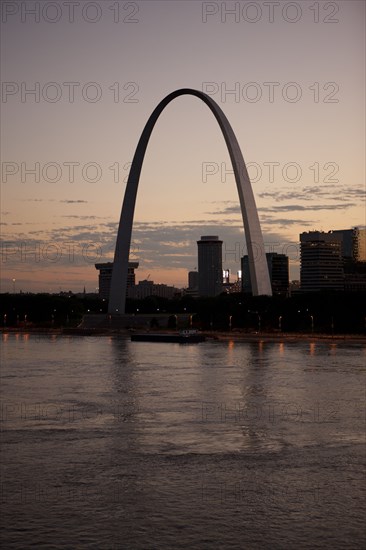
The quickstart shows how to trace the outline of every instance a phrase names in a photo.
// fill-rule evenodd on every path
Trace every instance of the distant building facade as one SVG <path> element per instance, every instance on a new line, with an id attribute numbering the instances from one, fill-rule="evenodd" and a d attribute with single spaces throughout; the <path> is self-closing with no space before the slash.
<path id="1" fill-rule="evenodd" d="M 198 290 L 199 279 L 199 275 L 197 271 L 190 271 L 188 274 L 188 288 L 191 290 Z"/>
<path id="2" fill-rule="evenodd" d="M 353 257 L 354 261 L 359 262 L 366 262 L 366 227 L 362 228 L 355 227 L 353 231 L 354 231 L 353 253 Z"/>
<path id="3" fill-rule="evenodd" d="M 198 293 L 199 277 L 198 271 L 189 271 L 188 274 L 188 286 L 185 290 L 184 293 L 187 295 L 194 297 L 198 297 Z"/>
<path id="4" fill-rule="evenodd" d="M 341 254 L 344 259 L 351 259 L 355 262 L 366 262 L 366 228 L 355 227 L 355 228 L 343 230 L 335 230 L 331 231 L 332 235 L 336 238 L 341 241 Z"/>
<path id="5" fill-rule="evenodd" d="M 300 292 L 300 280 L 291 280 L 289 286 L 289 296 Z"/>
<path id="6" fill-rule="evenodd" d="M 202 236 L 200 241 L 197 241 L 198 251 L 198 292 L 199 296 L 218 296 L 222 291 L 223 278 L 222 261 L 222 242 L 218 236 Z"/>
<path id="7" fill-rule="evenodd" d="M 162 298 L 172 299 L 177 296 L 181 294 L 181 291 L 175 287 L 164 284 L 156 284 L 152 281 L 148 280 L 142 280 L 136 285 L 132 286 L 127 289 L 127 297 L 134 299 L 141 300 L 147 297 L 152 296 L 156 296 Z"/>
<path id="8" fill-rule="evenodd" d="M 324 290 L 344 290 L 344 276 L 342 252 L 342 242 L 339 235 L 335 235 L 331 232 L 309 231 L 300 234 L 300 283 L 301 291 L 307 291 L 314 292 Z"/>
<path id="9" fill-rule="evenodd" d="M 102 299 L 109 300 L 109 295 L 112 275 L 113 267 L 113 262 L 108 262 L 102 263 L 95 264 L 95 268 L 99 271 L 99 297 Z M 135 284 L 135 269 L 138 269 L 139 263 L 137 262 L 129 262 L 128 266 L 127 289 L 132 288 Z"/>
<path id="10" fill-rule="evenodd" d="M 289 290 L 289 259 L 287 255 L 273 252 L 270 253 L 266 253 L 266 257 L 273 294 L 287 294 Z M 241 258 L 242 276 L 242 292 L 251 293 L 252 289 L 249 268 L 249 260 L 247 254 Z"/>
<path id="11" fill-rule="evenodd" d="M 228 294 L 237 293 L 241 293 L 242 291 L 241 271 L 237 272 L 236 280 L 235 281 L 231 281 L 231 276 L 230 269 L 224 269 L 223 272 L 223 292 Z"/>
<path id="12" fill-rule="evenodd" d="M 348 292 L 366 290 L 366 228 L 355 227 L 351 229 L 337 230 L 326 232 L 315 231 L 302 233 L 300 237 L 301 263 L 300 271 L 301 291 L 338 290 L 344 290 Z"/>

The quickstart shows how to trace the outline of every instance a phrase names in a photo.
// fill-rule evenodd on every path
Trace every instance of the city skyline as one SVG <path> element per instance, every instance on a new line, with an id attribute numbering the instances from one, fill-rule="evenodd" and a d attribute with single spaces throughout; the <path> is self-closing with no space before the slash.
<path id="1" fill-rule="evenodd" d="M 295 9 L 283 12 L 283 1 L 272 22 L 262 2 L 262 18 L 255 22 L 222 12 L 222 2 L 139 2 L 129 3 L 138 9 L 113 12 L 111 2 L 97 3 L 102 9 L 101 19 L 92 24 L 93 10 L 82 14 L 75 10 L 74 22 L 69 22 L 66 11 L 54 25 L 49 20 L 56 15 L 50 10 L 40 15 L 39 23 L 29 14 L 3 12 L 2 54 L 3 84 L 1 105 L 3 124 L 2 157 L 2 292 L 12 292 L 15 278 L 17 291 L 46 291 L 96 289 L 95 262 L 112 261 L 121 203 L 130 162 L 143 125 L 159 100 L 177 87 L 192 87 L 208 93 L 223 109 L 235 131 L 249 170 L 267 252 L 287 253 L 290 257 L 290 278 L 299 279 L 299 235 L 302 231 L 340 229 L 365 225 L 364 120 L 364 2 L 336 2 L 339 9 L 333 16 L 320 1 L 318 23 L 314 12 L 303 6 L 300 18 L 294 23 Z M 194 98 L 184 97 L 173 103 L 159 121 L 146 156 L 133 231 L 131 260 L 140 261 L 139 276 L 143 280 L 150 272 L 154 281 L 186 287 L 187 272 L 197 266 L 195 244 L 200 235 L 218 234 L 223 241 L 223 265 L 236 270 L 245 251 L 239 205 L 230 160 L 215 121 Z M 207 11 L 208 3 L 218 9 L 218 14 Z M 248 53 L 254 48 L 255 59 Z"/>

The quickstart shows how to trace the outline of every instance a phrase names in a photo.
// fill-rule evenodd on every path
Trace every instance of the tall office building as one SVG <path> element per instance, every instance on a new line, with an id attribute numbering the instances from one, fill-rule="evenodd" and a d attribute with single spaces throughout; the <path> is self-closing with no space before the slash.
<path id="1" fill-rule="evenodd" d="M 194 291 L 198 290 L 199 279 L 198 272 L 196 271 L 189 271 L 188 276 L 188 289 L 192 291 Z"/>
<path id="2" fill-rule="evenodd" d="M 99 271 L 99 298 L 107 300 L 109 299 L 110 288 L 112 275 L 113 266 L 113 262 L 107 262 L 105 263 L 99 263 L 95 264 L 95 268 Z M 138 262 L 128 262 L 127 290 L 135 285 L 135 272 L 134 270 L 138 268 L 139 264 Z"/>
<path id="3" fill-rule="evenodd" d="M 366 228 L 355 227 L 351 229 L 333 230 L 327 233 L 321 232 L 312 232 L 300 234 L 301 250 L 301 290 L 314 290 L 328 289 L 352 291 L 365 290 L 366 286 Z"/>
<path id="4" fill-rule="evenodd" d="M 188 288 L 185 289 L 184 293 L 187 295 L 194 297 L 198 297 L 198 292 L 199 276 L 198 271 L 189 271 L 188 274 Z"/>
<path id="5" fill-rule="evenodd" d="M 198 249 L 198 291 L 200 296 L 218 296 L 222 291 L 223 278 L 222 259 L 222 241 L 216 236 L 202 236 L 200 241 L 197 241 Z"/>
<path id="6" fill-rule="evenodd" d="M 366 262 L 366 228 L 361 228 L 355 227 L 355 228 L 343 230 L 333 230 L 331 234 L 341 241 L 341 245 L 342 257 L 345 259 L 351 259 L 355 262 Z"/>
<path id="7" fill-rule="evenodd" d="M 344 291 L 351 292 L 359 291 L 366 292 L 366 229 L 356 227 L 349 230 L 339 230 L 333 231 L 333 234 L 339 236 L 342 241 L 342 249 L 344 276 Z"/>
<path id="8" fill-rule="evenodd" d="M 354 261 L 361 262 L 366 262 L 366 227 L 360 228 L 357 227 L 353 229 L 354 234 L 353 249 L 353 257 Z"/>
<path id="9" fill-rule="evenodd" d="M 342 238 L 331 231 L 327 233 L 318 231 L 305 232 L 300 234 L 300 285 L 302 291 L 338 290 L 344 290 L 344 275 L 342 251 Z M 349 246 L 345 238 L 345 249 Z"/>
<path id="10" fill-rule="evenodd" d="M 273 253 L 266 253 L 266 257 L 273 294 L 286 294 L 289 290 L 289 258 L 285 254 Z M 242 292 L 252 292 L 252 289 L 250 277 L 248 256 L 246 255 L 241 259 L 242 277 Z"/>

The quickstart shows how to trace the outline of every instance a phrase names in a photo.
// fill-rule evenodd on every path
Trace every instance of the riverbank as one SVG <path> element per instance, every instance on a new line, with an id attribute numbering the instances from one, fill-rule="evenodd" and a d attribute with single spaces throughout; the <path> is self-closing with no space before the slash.
<path id="1" fill-rule="evenodd" d="M 270 333 L 269 332 L 251 333 L 235 331 L 202 331 L 201 334 L 208 340 L 227 341 L 250 342 L 316 341 L 333 342 L 350 342 L 366 344 L 366 335 L 356 334 L 339 334 L 309 333 L 286 333 L 282 332 Z M 32 327 L 28 328 L 24 327 L 16 328 L 12 327 L 2 328 L 0 330 L 2 334 L 24 334 L 71 336 L 109 336 L 116 335 L 128 337 L 135 332 L 147 333 L 150 331 L 136 331 L 128 329 L 96 329 L 79 327 L 71 328 L 52 328 Z M 176 334 L 178 331 L 160 330 L 159 333 L 164 334 Z"/>
<path id="2" fill-rule="evenodd" d="M 366 345 L 366 335 L 342 334 L 331 335 L 320 333 L 258 333 L 256 334 L 240 333 L 220 332 L 218 333 L 204 333 L 207 338 L 211 338 L 216 340 L 229 341 L 257 342 L 260 341 L 270 342 L 297 341 L 315 341 L 336 342 L 351 341 L 357 343 L 362 343 Z"/>

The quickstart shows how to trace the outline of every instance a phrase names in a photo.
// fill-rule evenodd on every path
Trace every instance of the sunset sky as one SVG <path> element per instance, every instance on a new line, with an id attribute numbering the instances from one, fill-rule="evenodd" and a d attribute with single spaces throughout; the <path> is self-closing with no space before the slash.
<path id="1" fill-rule="evenodd" d="M 2 2 L 2 136 L 1 145 L 2 177 L 1 211 L 2 235 L 2 292 L 72 290 L 93 292 L 98 285 L 95 261 L 112 261 L 118 223 L 128 169 L 144 124 L 159 101 L 173 90 L 188 87 L 208 92 L 224 111 L 234 129 L 249 169 L 267 250 L 289 253 L 292 279 L 299 278 L 298 240 L 300 231 L 340 229 L 365 225 L 365 1 L 314 2 L 305 0 L 290 2 L 110 1 Z M 224 266 L 237 272 L 245 243 L 236 187 L 223 137 L 209 109 L 195 97 L 176 98 L 163 112 L 152 135 L 142 173 L 135 216 L 131 257 L 138 260 L 137 281 L 144 278 L 186 287 L 188 271 L 197 267 L 197 240 L 203 235 L 218 235 L 223 241 Z"/>

